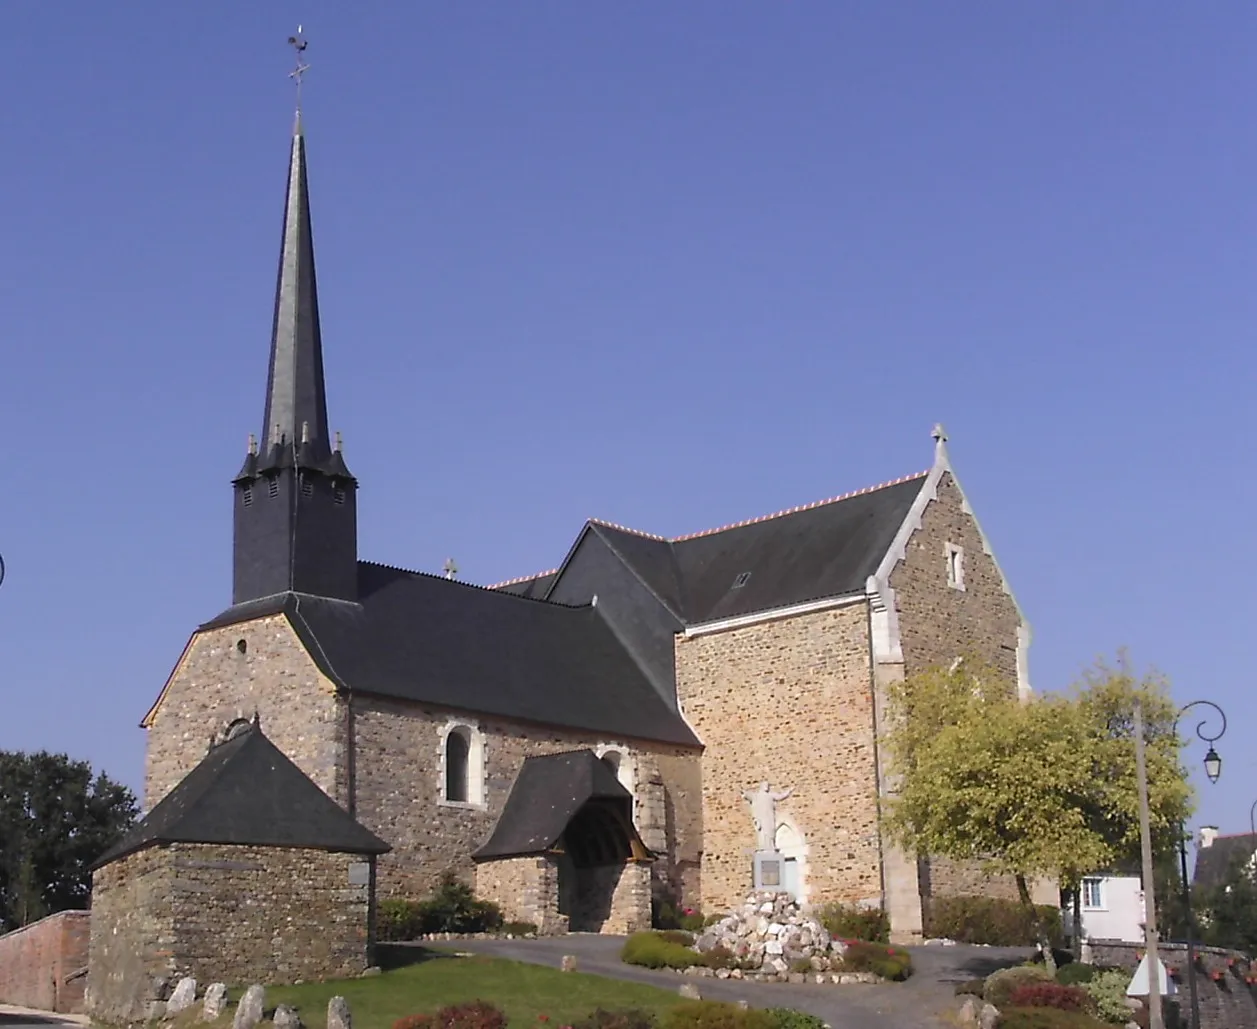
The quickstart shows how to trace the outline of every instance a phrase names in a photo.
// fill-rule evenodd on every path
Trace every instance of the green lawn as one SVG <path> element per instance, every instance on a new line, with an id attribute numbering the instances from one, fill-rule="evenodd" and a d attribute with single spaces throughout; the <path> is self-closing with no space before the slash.
<path id="1" fill-rule="evenodd" d="M 395 1020 L 409 1014 L 432 1012 L 451 1004 L 483 999 L 505 1011 L 512 1029 L 557 1029 L 601 1007 L 611 1009 L 640 1008 L 660 1014 L 680 1001 L 678 993 L 645 985 L 482 956 L 457 957 L 450 954 L 416 949 L 416 962 L 372 977 L 268 988 L 266 992 L 267 1018 L 278 1003 L 296 1007 L 304 1024 L 312 1029 L 325 1029 L 328 1000 L 339 994 L 347 999 L 356 1029 L 389 1029 Z M 233 1004 L 218 1021 L 228 1026 L 241 991 L 237 988 L 230 993 Z"/>

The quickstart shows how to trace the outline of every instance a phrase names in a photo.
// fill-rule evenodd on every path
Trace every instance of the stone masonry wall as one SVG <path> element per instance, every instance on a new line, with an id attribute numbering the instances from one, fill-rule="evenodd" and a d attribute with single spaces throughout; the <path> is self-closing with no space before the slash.
<path id="1" fill-rule="evenodd" d="M 525 757 L 611 744 L 637 766 L 639 781 L 656 779 L 660 762 L 682 774 L 664 781 L 665 803 L 653 807 L 673 812 L 671 826 L 644 825 L 642 805 L 635 810 L 639 830 L 663 840 L 669 853 L 697 849 L 690 835 L 698 823 L 697 753 L 687 748 L 622 740 L 594 734 L 526 726 L 486 716 L 460 716 L 444 710 L 378 698 L 354 698 L 354 817 L 394 847 L 379 863 L 380 896 L 422 897 L 434 888 L 443 870 L 452 869 L 470 882 L 475 876 L 470 855 L 489 838 Z M 483 803 L 452 804 L 443 800 L 441 732 L 452 721 L 477 727 L 482 737 L 480 774 L 484 777 Z"/>
<path id="2" fill-rule="evenodd" d="M 678 694 L 683 712 L 702 740 L 703 842 L 701 873 L 702 907 L 706 914 L 732 910 L 752 889 L 752 855 L 757 839 L 745 793 L 766 779 L 775 791 L 790 787 L 795 792 L 777 806 L 778 818 L 790 820 L 807 847 L 800 871 L 805 903 L 879 901 L 882 893 L 867 605 L 852 605 L 690 638 L 676 638 Z"/>
<path id="3" fill-rule="evenodd" d="M 534 923 L 542 936 L 568 932 L 568 918 L 559 914 L 557 866 L 553 859 L 543 856 L 529 856 L 482 862 L 475 867 L 475 891 L 480 898 L 497 903 L 502 909 L 505 920 Z"/>
<path id="4" fill-rule="evenodd" d="M 108 1023 L 124 1023 L 145 1017 L 145 1001 L 153 994 L 153 980 L 168 978 L 176 969 L 172 949 L 174 928 L 172 901 L 174 870 L 168 854 L 161 848 L 148 848 L 97 869 L 93 875 L 89 966 L 86 1005 L 89 1014 Z"/>
<path id="5" fill-rule="evenodd" d="M 350 885 L 349 864 L 366 862 L 367 858 L 321 851 L 191 844 L 149 848 L 103 867 L 94 876 L 89 992 L 89 1011 L 104 1021 L 128 1021 L 144 1015 L 146 1001 L 154 995 L 153 980 L 190 975 L 202 982 L 282 984 L 352 976 L 361 973 L 370 963 L 370 887 Z"/>
<path id="6" fill-rule="evenodd" d="M 87 968 L 90 930 L 90 913 L 86 911 L 66 911 L 52 915 L 0 937 L 0 1003 L 62 1013 L 79 1013 L 83 1011 L 85 979 L 81 973 Z"/>
<path id="7" fill-rule="evenodd" d="M 210 738 L 238 718 L 251 719 L 257 711 L 266 735 L 330 796 L 345 805 L 344 769 L 340 759 L 344 734 L 344 711 L 331 682 L 323 676 L 282 614 L 197 634 L 173 676 L 149 724 L 146 754 L 145 811 L 149 810 L 206 755 Z"/>
<path id="8" fill-rule="evenodd" d="M 609 934 L 625 935 L 651 928 L 651 873 L 649 864 L 629 861 L 619 869 L 611 900 L 610 912 L 600 931 Z"/>
<path id="9" fill-rule="evenodd" d="M 935 499 L 926 506 L 921 525 L 909 541 L 904 558 L 891 573 L 890 584 L 895 593 L 906 676 L 936 665 L 948 665 L 958 657 L 968 656 L 994 668 L 1013 687 L 1017 682 L 1018 613 L 991 556 L 986 553 L 974 517 L 964 510 L 961 494 L 950 473 L 942 474 Z M 922 868 L 920 887 L 923 895 L 980 895 L 1016 899 L 1018 893 L 1011 877 L 987 877 L 976 864 L 933 857 Z M 949 586 L 946 548 L 950 543 L 963 549 L 963 590 Z M 1036 902 L 1052 904 L 1058 900 L 1053 883 L 1037 884 L 1034 891 Z"/>

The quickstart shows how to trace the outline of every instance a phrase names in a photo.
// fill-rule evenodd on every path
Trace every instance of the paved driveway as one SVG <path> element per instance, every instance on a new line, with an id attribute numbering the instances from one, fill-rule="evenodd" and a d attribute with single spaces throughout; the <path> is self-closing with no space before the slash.
<path id="1" fill-rule="evenodd" d="M 753 1007 L 787 1006 L 819 1016 L 834 1029 L 935 1029 L 949 1024 L 945 1015 L 956 1010 L 954 984 L 1024 960 L 1029 950 L 964 946 L 911 948 L 915 973 L 905 984 L 831 986 L 784 984 L 683 977 L 672 972 L 650 970 L 622 963 L 618 956 L 624 938 L 587 934 L 529 940 L 484 939 L 441 943 L 436 946 L 558 967 L 564 954 L 575 955 L 580 971 L 675 989 L 683 982 L 695 982 L 704 998 L 731 1001 L 744 1000 Z"/>
<path id="2" fill-rule="evenodd" d="M 84 1018 L 64 1019 L 57 1015 L 4 1005 L 0 1005 L 0 1029 L 78 1029 L 87 1022 Z"/>

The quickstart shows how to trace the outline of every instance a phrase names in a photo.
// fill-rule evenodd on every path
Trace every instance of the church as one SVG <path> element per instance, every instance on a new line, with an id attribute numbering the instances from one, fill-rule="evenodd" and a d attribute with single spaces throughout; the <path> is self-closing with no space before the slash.
<path id="1" fill-rule="evenodd" d="M 329 433 L 305 139 L 299 120 L 292 136 L 263 419 L 231 484 L 234 528 L 232 603 L 197 627 L 141 724 L 147 730 L 144 808 L 148 813 L 180 786 L 161 823 L 210 777 L 202 762 L 230 769 L 239 796 L 247 767 L 283 768 L 295 797 L 312 781 L 343 813 L 318 809 L 329 833 L 361 841 L 379 897 L 423 898 L 447 869 L 540 931 L 626 932 L 649 926 L 653 901 L 715 913 L 733 908 L 757 883 L 790 891 L 805 906 L 837 901 L 885 908 L 897 941 L 921 940 L 923 907 L 933 895 L 1011 891 L 968 866 L 899 852 L 882 832 L 878 812 L 890 786 L 878 741 L 889 683 L 968 653 L 993 665 L 1025 694 L 1030 629 L 952 470 L 944 431 L 935 428 L 929 469 L 803 506 L 680 537 L 588 520 L 552 571 L 485 586 L 358 559 L 356 481 L 337 437 Z M 267 742 L 238 744 L 253 732 Z"/>

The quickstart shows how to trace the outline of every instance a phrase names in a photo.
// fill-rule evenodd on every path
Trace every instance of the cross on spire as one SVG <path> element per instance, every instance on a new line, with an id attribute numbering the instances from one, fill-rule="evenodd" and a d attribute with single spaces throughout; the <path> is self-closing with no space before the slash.
<path id="1" fill-rule="evenodd" d="M 296 116 L 299 122 L 301 114 L 301 92 L 304 73 L 309 70 L 309 66 L 304 60 L 303 56 L 308 44 L 302 32 L 302 26 L 299 25 L 295 35 L 288 37 L 288 42 L 294 49 L 296 57 L 296 64 L 293 70 L 289 73 L 289 77 L 295 80 L 296 88 Z"/>

